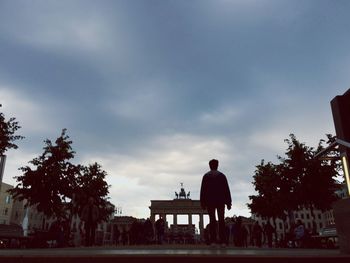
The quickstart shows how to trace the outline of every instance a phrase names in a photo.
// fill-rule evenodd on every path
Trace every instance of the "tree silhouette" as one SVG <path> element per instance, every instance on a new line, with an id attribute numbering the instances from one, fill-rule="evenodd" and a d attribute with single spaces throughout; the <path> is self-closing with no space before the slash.
<path id="1" fill-rule="evenodd" d="M 89 197 L 93 197 L 99 209 L 100 221 L 106 220 L 110 216 L 114 209 L 107 196 L 109 187 L 105 180 L 107 173 L 101 169 L 100 165 L 96 163 L 88 166 L 78 165 L 71 164 L 71 160 L 74 158 L 75 154 L 71 146 L 72 142 L 66 134 L 66 129 L 63 129 L 60 137 L 56 139 L 54 144 L 48 139 L 44 141 L 45 145 L 43 154 L 29 162 L 33 167 L 27 166 L 20 168 L 24 175 L 15 177 L 18 183 L 18 186 L 8 191 L 18 200 L 27 200 L 27 205 L 36 207 L 39 212 L 43 212 L 47 216 L 71 220 L 73 215 L 80 214 Z"/>
<path id="2" fill-rule="evenodd" d="M 86 166 L 79 165 L 80 172 L 77 178 L 75 187 L 74 192 L 75 194 L 74 199 L 75 213 L 80 214 L 83 207 L 87 204 L 89 197 L 92 197 L 99 209 L 99 221 L 103 221 L 108 219 L 108 218 L 114 210 L 114 208 L 108 200 L 109 186 L 105 180 L 107 174 L 103 169 L 102 171 L 101 165 L 95 162 L 96 163 Z"/>
<path id="3" fill-rule="evenodd" d="M 280 166 L 269 162 L 265 164 L 264 160 L 262 160 L 260 165 L 255 168 L 257 168 L 255 172 L 253 185 L 255 186 L 255 190 L 259 193 L 255 196 L 249 196 L 251 203 L 247 205 L 253 213 L 258 215 L 266 219 L 273 219 L 275 226 L 277 218 L 281 218 L 285 221 L 285 204 L 282 200 L 285 198 L 281 190 L 282 181 Z"/>
<path id="4" fill-rule="evenodd" d="M 255 168 L 257 168 L 255 172 L 253 185 L 255 186 L 255 190 L 258 192 L 259 196 L 252 196 L 248 197 L 252 200 L 252 203 L 247 206 L 254 211 L 254 213 L 258 214 L 263 217 L 268 218 L 275 218 L 279 216 L 283 213 L 283 207 L 279 204 L 280 192 L 280 182 L 281 178 L 277 171 L 277 166 L 270 162 L 266 163 L 262 160 L 260 165 Z"/>
<path id="5" fill-rule="evenodd" d="M 54 144 L 48 139 L 44 141 L 45 145 L 43 154 L 29 162 L 34 167 L 27 166 L 19 168 L 23 173 L 23 175 L 15 177 L 18 184 L 17 186 L 9 191 L 15 199 L 22 200 L 27 199 L 27 206 L 35 206 L 38 211 L 43 213 L 49 217 L 53 216 L 59 218 L 66 218 L 66 210 L 65 205 L 72 196 L 72 187 L 75 183 L 74 178 L 76 177 L 77 169 L 70 161 L 74 156 L 75 152 L 73 151 L 71 146 L 72 142 L 66 134 L 66 130 L 63 129 L 60 137 L 56 139 Z"/>
<path id="6" fill-rule="evenodd" d="M 4 155 L 5 152 L 9 149 L 16 149 L 19 147 L 14 143 L 16 140 L 20 140 L 24 138 L 23 136 L 19 135 L 15 135 L 16 131 L 21 128 L 16 120 L 16 118 L 12 117 L 8 120 L 6 120 L 4 115 L 1 111 L 0 114 L 0 156 Z M 2 107 L 1 103 L 0 105 L 0 109 Z"/>
<path id="7" fill-rule="evenodd" d="M 255 172 L 253 184 L 258 195 L 249 196 L 251 203 L 247 205 L 251 210 L 251 212 L 266 218 L 276 218 L 276 216 L 284 220 L 287 215 L 291 215 L 291 211 L 303 208 L 311 209 L 312 217 L 314 209 L 318 209 L 325 210 L 330 208 L 332 203 L 336 200 L 335 190 L 339 189 L 339 183 L 334 179 L 338 174 L 338 165 L 335 161 L 329 160 L 320 160 L 315 158 L 315 154 L 324 148 L 322 144 L 325 140 L 320 140 L 317 150 L 307 146 L 303 143 L 299 142 L 294 134 L 290 134 L 290 138 L 285 140 L 288 145 L 285 155 L 287 157 L 278 157 L 280 163 L 276 165 L 270 162 L 266 164 L 262 161 Z M 327 135 L 328 139 L 327 144 L 332 143 L 334 137 Z"/>
<path id="8" fill-rule="evenodd" d="M 295 193 L 295 198 L 299 207 L 302 208 L 310 209 L 313 222 L 315 218 L 314 209 L 318 209 L 324 211 L 331 208 L 332 203 L 338 199 L 335 192 L 339 188 L 340 184 L 334 179 L 338 176 L 337 167 L 337 163 L 333 161 L 321 160 L 315 157 L 316 153 L 323 149 L 322 140 L 320 140 L 317 150 L 304 144 L 299 142 L 293 134 L 291 134 L 290 139 L 286 141 L 289 145 L 286 153 L 287 157 L 284 161 L 288 169 L 284 176 L 287 177 L 292 178 L 294 185 Z M 333 140 L 329 140 L 330 143 Z"/>
<path id="9" fill-rule="evenodd" d="M 295 196 L 299 208 L 303 208 L 310 209 L 311 213 L 311 218 L 313 222 L 313 231 L 316 231 L 315 218 L 314 210 L 317 209 L 324 211 L 331 208 L 332 203 L 338 199 L 335 193 L 336 190 L 340 188 L 340 184 L 335 179 L 338 175 L 337 167 L 338 165 L 335 161 L 321 160 L 315 157 L 316 153 L 323 149 L 322 144 L 322 140 L 320 140 L 317 150 L 304 144 L 299 142 L 294 135 L 290 135 L 290 140 L 286 140 L 289 146 L 286 154 L 288 158 L 284 160 L 287 164 L 289 175 L 292 174 L 294 176 L 295 190 Z"/>

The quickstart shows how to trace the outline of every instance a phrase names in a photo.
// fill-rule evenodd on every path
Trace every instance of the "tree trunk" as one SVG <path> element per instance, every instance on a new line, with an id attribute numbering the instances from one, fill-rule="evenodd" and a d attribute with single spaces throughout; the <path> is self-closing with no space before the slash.
<path id="1" fill-rule="evenodd" d="M 275 242 L 275 247 L 277 244 L 278 239 L 277 230 L 277 219 L 278 218 L 274 217 L 274 228 L 275 232 L 274 230 Z"/>
<path id="2" fill-rule="evenodd" d="M 284 242 L 286 235 L 286 228 L 287 222 L 285 218 L 283 221 L 283 235 L 282 239 Z"/>

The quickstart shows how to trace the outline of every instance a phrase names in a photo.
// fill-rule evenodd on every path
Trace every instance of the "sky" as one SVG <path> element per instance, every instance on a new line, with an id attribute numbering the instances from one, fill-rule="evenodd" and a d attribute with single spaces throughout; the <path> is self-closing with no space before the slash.
<path id="1" fill-rule="evenodd" d="M 17 133 L 26 137 L 18 143 L 19 149 L 7 151 L 7 161 L 3 181 L 15 185 L 14 176 L 20 175 L 19 167 L 26 166 L 28 162 L 42 153 L 45 139 L 55 140 L 65 127 L 76 155 L 73 162 L 86 165 L 98 162 L 107 173 L 106 181 L 110 184 L 110 201 L 116 206 L 122 208 L 122 214 L 143 218 L 150 217 L 150 200 L 167 200 L 175 198 L 175 191 L 179 192 L 181 182 L 192 199 L 199 199 L 200 186 L 203 174 L 209 170 L 208 161 L 213 158 L 219 159 L 219 170 L 227 176 L 233 201 L 232 209 L 226 212 L 227 216 L 237 215 L 250 216 L 248 196 L 256 194 L 252 182 L 255 169 L 262 159 L 278 163 L 276 155 L 283 155 L 288 145 L 284 141 L 292 132 L 301 141 L 314 148 L 327 133 L 335 134 L 330 103 L 335 96 L 343 94 L 350 87 L 350 15 L 350 1 L 329 1 L 319 0 L 297 1 L 275 0 L 152 0 L 81 1 L 75 0 L 40 1 L 0 0 L 0 102 L 6 118 L 15 117 L 22 128 Z"/>

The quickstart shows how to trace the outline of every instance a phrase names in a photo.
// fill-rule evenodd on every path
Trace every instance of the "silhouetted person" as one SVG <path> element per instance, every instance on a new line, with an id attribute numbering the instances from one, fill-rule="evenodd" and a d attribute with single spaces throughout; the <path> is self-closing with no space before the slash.
<path id="1" fill-rule="evenodd" d="M 94 200 L 91 196 L 88 200 L 88 204 L 85 205 L 82 211 L 81 219 L 84 221 L 85 235 L 86 240 L 85 241 L 85 245 L 87 246 L 91 246 L 94 244 L 95 236 L 95 230 L 97 226 L 97 223 L 99 215 L 98 207 L 94 204 Z"/>
<path id="2" fill-rule="evenodd" d="M 230 237 L 230 227 L 227 225 L 225 225 L 225 244 L 228 245 L 229 245 Z"/>
<path id="3" fill-rule="evenodd" d="M 123 246 L 127 245 L 128 241 L 128 234 L 125 228 L 123 228 L 122 234 L 121 239 L 122 237 L 122 242 Z"/>
<path id="4" fill-rule="evenodd" d="M 117 225 L 114 225 L 114 235 L 115 245 L 117 246 L 119 245 L 120 233 L 119 229 Z"/>
<path id="5" fill-rule="evenodd" d="M 63 223 L 61 219 L 62 218 L 57 218 L 57 219 L 51 226 L 49 231 L 54 238 L 54 239 L 56 242 L 57 247 L 63 247 L 64 245 L 64 230 Z"/>
<path id="6" fill-rule="evenodd" d="M 253 235 L 253 241 L 255 246 L 260 247 L 262 246 L 262 238 L 263 230 L 261 226 L 259 225 L 258 221 L 256 221 L 253 227 L 253 232 L 252 237 Z"/>
<path id="7" fill-rule="evenodd" d="M 295 242 L 296 247 L 301 247 L 303 246 L 303 242 L 305 234 L 305 228 L 301 220 L 298 220 L 297 223 L 296 227 L 294 228 Z"/>
<path id="8" fill-rule="evenodd" d="M 248 232 L 247 228 L 243 225 L 242 224 L 241 230 L 242 246 L 243 247 L 248 247 Z"/>
<path id="9" fill-rule="evenodd" d="M 269 221 L 268 221 L 265 226 L 264 229 L 265 234 L 267 241 L 269 249 L 270 248 L 272 248 L 272 244 L 273 234 L 275 231 L 274 227 L 271 225 Z"/>
<path id="10" fill-rule="evenodd" d="M 161 215 L 160 217 L 155 223 L 155 227 L 156 231 L 157 239 L 158 244 L 162 244 L 164 236 L 165 228 L 165 224 L 164 220 Z"/>
<path id="11" fill-rule="evenodd" d="M 205 244 L 210 245 L 209 229 L 209 223 L 204 229 L 204 238 Z"/>
<path id="12" fill-rule="evenodd" d="M 295 245 L 295 234 L 294 236 L 295 223 L 292 222 L 289 229 L 286 234 L 286 238 L 285 236 L 287 247 L 293 247 L 294 249 Z"/>
<path id="13" fill-rule="evenodd" d="M 148 217 L 147 219 L 144 223 L 143 227 L 144 229 L 144 233 L 145 243 L 147 244 L 151 244 L 152 241 L 154 236 L 153 229 L 153 225 L 150 219 Z"/>
<path id="14" fill-rule="evenodd" d="M 242 219 L 239 215 L 236 220 L 234 224 L 234 245 L 237 247 L 242 247 L 243 245 L 243 232 Z"/>
<path id="15" fill-rule="evenodd" d="M 138 245 L 142 243 L 143 233 L 143 229 L 142 225 L 139 221 L 135 220 L 134 220 L 130 227 L 129 232 L 129 241 L 130 245 Z"/>
<path id="16" fill-rule="evenodd" d="M 209 215 L 210 243 L 214 245 L 217 241 L 216 232 L 217 227 L 216 220 L 216 211 L 218 215 L 219 231 L 219 241 L 223 246 L 225 243 L 225 223 L 224 219 L 225 205 L 229 211 L 231 209 L 232 201 L 230 191 L 227 180 L 226 176 L 222 173 L 217 170 L 219 161 L 214 159 L 209 162 L 210 171 L 205 174 L 202 179 L 200 195 L 200 199 L 201 205 L 203 209 L 207 209 Z"/>

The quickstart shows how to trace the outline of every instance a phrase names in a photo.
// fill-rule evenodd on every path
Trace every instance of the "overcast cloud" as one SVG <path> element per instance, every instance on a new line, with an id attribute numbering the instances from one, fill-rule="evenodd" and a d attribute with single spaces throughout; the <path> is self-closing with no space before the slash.
<path id="1" fill-rule="evenodd" d="M 174 191 L 179 191 L 181 181 L 193 199 L 198 199 L 202 175 L 208 170 L 208 161 L 213 158 L 219 158 L 221 171 L 227 175 L 233 198 L 233 208 L 227 215 L 250 215 L 246 205 L 254 191 L 251 183 L 255 168 L 261 159 L 277 162 L 276 155 L 282 155 L 287 145 L 283 141 L 291 133 L 310 146 L 316 146 L 319 139 L 324 138 L 326 133 L 335 134 L 329 101 L 335 96 L 342 94 L 350 87 L 350 44 L 350 1 L 308 1 L 204 0 L 68 1 L 11 1 L 1 0 L 0 5 L 0 102 L 7 117 L 15 116 L 23 128 L 18 132 L 26 137 L 19 145 L 20 149 L 9 151 L 4 181 L 15 185 L 14 176 L 19 175 L 18 168 L 42 153 L 43 141 L 47 138 L 55 141 L 63 128 L 67 128 L 76 154 L 75 162 L 86 164 L 98 161 L 107 172 L 112 204 L 123 207 L 123 214 L 148 218 L 150 200 L 174 198 Z"/>

